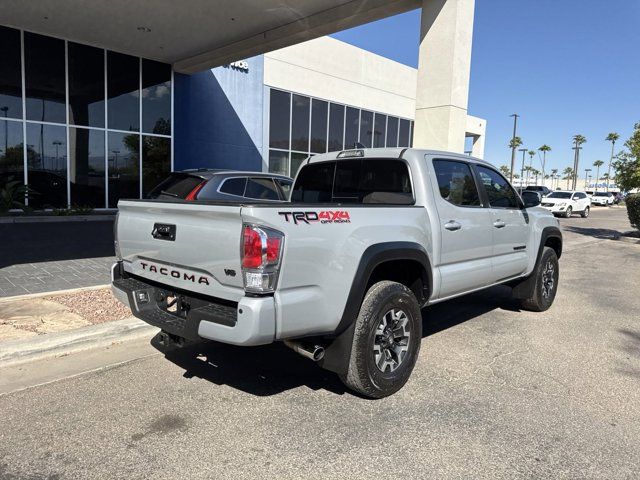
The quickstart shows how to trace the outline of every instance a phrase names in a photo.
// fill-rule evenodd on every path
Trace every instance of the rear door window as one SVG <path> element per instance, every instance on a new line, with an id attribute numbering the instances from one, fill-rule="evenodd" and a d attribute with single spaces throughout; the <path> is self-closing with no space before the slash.
<path id="1" fill-rule="evenodd" d="M 280 200 L 276 186 L 271 178 L 259 178 L 255 177 L 248 179 L 245 192 L 245 197 L 254 199 L 267 200 Z"/>
<path id="2" fill-rule="evenodd" d="M 454 205 L 462 207 L 476 207 L 481 206 L 481 203 L 476 183 L 473 177 L 470 166 L 466 163 L 458 161 L 442 160 L 434 160 L 433 163 L 440 194 L 443 199 Z"/>

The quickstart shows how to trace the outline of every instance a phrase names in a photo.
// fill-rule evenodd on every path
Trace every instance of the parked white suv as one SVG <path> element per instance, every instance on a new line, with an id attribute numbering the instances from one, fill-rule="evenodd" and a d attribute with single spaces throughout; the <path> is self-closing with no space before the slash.
<path id="1" fill-rule="evenodd" d="M 575 191 L 554 191 L 542 200 L 541 206 L 552 212 L 556 216 L 562 215 L 567 218 L 574 213 L 580 213 L 583 218 L 588 217 L 591 205 L 591 201 L 585 192 Z"/>
<path id="2" fill-rule="evenodd" d="M 614 202 L 614 198 L 612 192 L 595 192 L 591 198 L 591 203 L 594 205 L 611 206 Z"/>

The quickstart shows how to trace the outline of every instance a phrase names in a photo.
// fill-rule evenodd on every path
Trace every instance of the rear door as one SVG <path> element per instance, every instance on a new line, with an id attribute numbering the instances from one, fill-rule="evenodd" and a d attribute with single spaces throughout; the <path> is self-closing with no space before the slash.
<path id="1" fill-rule="evenodd" d="M 471 167 L 466 161 L 436 158 L 431 161 L 435 175 L 431 177 L 434 197 L 439 219 L 441 242 L 439 265 L 441 276 L 441 285 L 439 297 L 443 298 L 484 286 L 489 282 L 487 276 L 491 272 L 492 238 L 491 211 L 483 205 Z"/>
<path id="2" fill-rule="evenodd" d="M 516 192 L 506 179 L 496 170 L 484 165 L 476 164 L 475 168 L 486 199 L 489 203 L 493 235 L 492 268 L 493 282 L 498 282 L 524 273 L 528 265 L 529 233 L 529 226 L 528 217 Z"/>

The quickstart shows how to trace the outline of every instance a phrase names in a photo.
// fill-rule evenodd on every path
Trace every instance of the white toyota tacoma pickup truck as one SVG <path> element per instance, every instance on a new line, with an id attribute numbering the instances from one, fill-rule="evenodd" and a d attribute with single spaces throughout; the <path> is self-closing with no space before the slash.
<path id="1" fill-rule="evenodd" d="M 532 198 L 526 206 L 509 182 L 492 165 L 479 159 L 443 152 L 400 148 L 351 150 L 313 156 L 303 164 L 292 187 L 290 203 L 227 203 L 203 200 L 120 200 L 116 229 L 116 253 L 119 261 L 112 268 L 112 286 L 115 296 L 130 307 L 135 316 L 162 329 L 161 342 L 181 344 L 186 340 L 208 339 L 243 346 L 260 345 L 280 341 L 329 370 L 336 372 L 347 386 L 365 396 L 378 398 L 393 394 L 407 382 L 418 356 L 422 337 L 421 308 L 497 284 L 508 284 L 525 309 L 543 311 L 552 305 L 558 286 L 562 236 L 555 218 Z"/>

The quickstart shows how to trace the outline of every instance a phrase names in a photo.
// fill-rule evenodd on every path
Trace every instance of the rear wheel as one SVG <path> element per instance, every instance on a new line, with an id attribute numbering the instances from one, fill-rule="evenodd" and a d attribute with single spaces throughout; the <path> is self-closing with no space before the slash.
<path id="1" fill-rule="evenodd" d="M 572 208 L 573 207 L 569 206 L 566 211 L 565 214 L 565 218 L 567 218 L 571 217 L 572 213 Z"/>
<path id="2" fill-rule="evenodd" d="M 419 305 L 412 291 L 402 284 L 389 281 L 382 281 L 373 285 L 366 294 L 356 321 L 347 374 L 340 377 L 344 384 L 355 391 L 370 398 L 382 398 L 390 395 L 401 389 L 407 381 L 415 365 L 419 353 L 422 334 L 422 323 Z"/>
<path id="3" fill-rule="evenodd" d="M 584 211 L 581 213 L 581 217 L 583 218 L 587 218 L 589 216 L 590 208 L 588 207 L 586 207 Z"/>
<path id="4" fill-rule="evenodd" d="M 539 312 L 545 311 L 552 305 L 556 295 L 559 278 L 559 262 L 555 251 L 549 247 L 544 247 L 542 255 L 534 273 L 535 277 L 535 285 L 531 297 L 522 300 L 521 305 L 523 309 Z"/>

